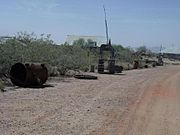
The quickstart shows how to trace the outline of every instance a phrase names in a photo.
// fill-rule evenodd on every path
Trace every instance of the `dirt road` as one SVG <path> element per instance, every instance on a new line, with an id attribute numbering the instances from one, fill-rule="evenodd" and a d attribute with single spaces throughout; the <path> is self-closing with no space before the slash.
<path id="1" fill-rule="evenodd" d="M 14 88 L 8 88 L 7 92 L 0 93 L 0 134 L 3 135 L 80 135 L 180 135 L 180 66 L 171 66 L 169 67 L 160 67 L 152 69 L 134 70 L 125 72 L 120 75 L 98 75 L 98 80 L 80 80 L 72 78 L 50 80 L 48 83 L 54 87 L 47 87 L 43 89 L 21 88 L 16 87 Z"/>

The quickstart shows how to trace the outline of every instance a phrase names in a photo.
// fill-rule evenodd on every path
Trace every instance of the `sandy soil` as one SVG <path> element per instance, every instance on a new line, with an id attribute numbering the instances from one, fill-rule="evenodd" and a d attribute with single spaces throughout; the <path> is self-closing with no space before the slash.
<path id="1" fill-rule="evenodd" d="M 73 78 L 54 79 L 49 81 L 48 84 L 52 85 L 53 87 L 40 88 L 40 89 L 12 87 L 7 89 L 7 92 L 0 92 L 0 134 L 3 135 L 179 135 L 180 133 L 180 66 L 169 66 L 167 67 L 160 67 L 152 69 L 148 69 L 127 71 L 122 74 L 113 75 L 97 74 L 99 80 L 80 80 Z"/>

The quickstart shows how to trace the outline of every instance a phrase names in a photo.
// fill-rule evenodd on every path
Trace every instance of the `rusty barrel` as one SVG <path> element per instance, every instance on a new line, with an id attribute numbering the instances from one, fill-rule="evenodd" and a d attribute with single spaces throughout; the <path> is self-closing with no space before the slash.
<path id="1" fill-rule="evenodd" d="M 29 87 L 40 86 L 46 82 L 48 78 L 48 71 L 45 65 L 43 64 L 27 64 L 17 63 L 13 65 L 10 70 L 10 78 L 12 83 L 17 86 L 24 87 Z"/>

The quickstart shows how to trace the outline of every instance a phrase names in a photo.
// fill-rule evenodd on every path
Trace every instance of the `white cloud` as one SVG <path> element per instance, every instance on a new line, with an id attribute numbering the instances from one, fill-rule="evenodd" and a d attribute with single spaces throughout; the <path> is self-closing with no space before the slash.
<path id="1" fill-rule="evenodd" d="M 19 4 L 18 5 L 19 9 L 21 9 L 25 10 L 29 12 L 38 13 L 36 14 L 40 13 L 47 14 L 52 13 L 54 9 L 55 9 L 59 6 L 61 5 L 54 0 L 21 0 L 23 1 L 18 1 Z"/>

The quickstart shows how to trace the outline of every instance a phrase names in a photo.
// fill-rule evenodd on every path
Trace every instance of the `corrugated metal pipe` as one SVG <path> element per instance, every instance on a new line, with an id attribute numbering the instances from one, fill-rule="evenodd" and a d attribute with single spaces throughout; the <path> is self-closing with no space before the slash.
<path id="1" fill-rule="evenodd" d="M 11 68 L 10 73 L 10 78 L 12 83 L 17 86 L 24 87 L 32 87 L 41 86 L 47 81 L 48 77 L 48 71 L 45 65 L 43 64 L 27 64 L 18 63 L 14 64 Z"/>

